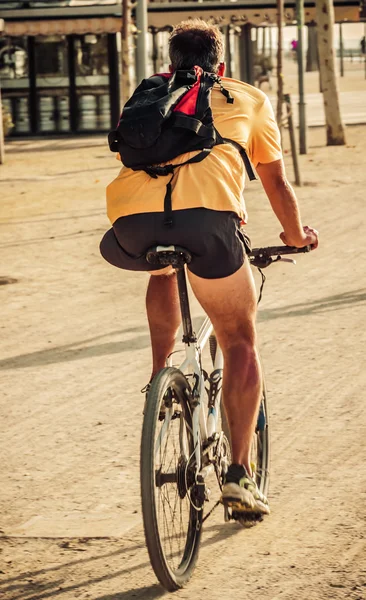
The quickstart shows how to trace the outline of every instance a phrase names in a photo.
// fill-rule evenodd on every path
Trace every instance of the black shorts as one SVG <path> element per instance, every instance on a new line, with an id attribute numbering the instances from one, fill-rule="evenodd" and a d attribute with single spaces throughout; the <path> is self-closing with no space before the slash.
<path id="1" fill-rule="evenodd" d="M 122 269 L 137 271 L 152 271 L 159 270 L 166 267 L 156 267 L 148 263 L 145 256 L 146 251 L 153 245 L 179 245 L 189 250 L 192 255 L 192 260 L 188 267 L 191 272 L 200 277 L 210 279 L 223 278 L 229 276 L 238 270 L 244 262 L 246 252 L 250 251 L 250 241 L 240 228 L 240 219 L 235 213 L 227 211 L 218 211 L 201 208 L 194 208 L 174 211 L 174 225 L 170 227 L 164 226 L 164 213 L 144 213 L 119 218 L 104 236 L 100 245 L 100 251 L 105 260 L 111 264 Z"/>

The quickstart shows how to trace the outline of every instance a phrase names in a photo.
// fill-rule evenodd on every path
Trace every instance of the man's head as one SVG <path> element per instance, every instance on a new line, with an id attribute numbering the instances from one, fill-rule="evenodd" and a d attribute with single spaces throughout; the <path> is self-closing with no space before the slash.
<path id="1" fill-rule="evenodd" d="M 183 21 L 174 28 L 170 36 L 169 43 L 169 54 L 171 62 L 171 67 L 173 71 L 178 69 L 187 70 L 192 69 L 195 65 L 201 66 L 203 70 L 216 73 L 223 74 L 224 46 L 222 34 L 218 28 L 214 25 L 209 24 L 200 19 L 193 19 L 191 20 Z"/>

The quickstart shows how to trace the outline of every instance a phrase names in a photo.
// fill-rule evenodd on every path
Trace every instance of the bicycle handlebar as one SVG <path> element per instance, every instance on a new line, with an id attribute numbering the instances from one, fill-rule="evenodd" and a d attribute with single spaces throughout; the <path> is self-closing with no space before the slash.
<path id="1" fill-rule="evenodd" d="M 253 248 L 249 254 L 249 260 L 252 265 L 260 268 L 264 268 L 268 266 L 274 262 L 279 261 L 283 255 L 295 254 L 302 253 L 306 253 L 312 251 L 312 246 L 310 245 L 300 248 L 290 246 L 280 245 L 282 246 L 277 246 L 258 248 Z"/>

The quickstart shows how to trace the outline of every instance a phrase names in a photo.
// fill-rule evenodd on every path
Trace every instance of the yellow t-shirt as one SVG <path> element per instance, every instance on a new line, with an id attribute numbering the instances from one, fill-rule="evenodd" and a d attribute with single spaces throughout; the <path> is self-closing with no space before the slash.
<path id="1" fill-rule="evenodd" d="M 230 105 L 216 84 L 212 91 L 211 104 L 215 126 L 223 138 L 231 138 L 245 148 L 254 167 L 275 161 L 282 157 L 280 142 L 280 135 L 268 97 L 258 89 L 246 83 L 228 78 L 222 78 L 222 83 L 234 98 L 234 103 Z M 209 156 L 199 163 L 186 165 L 176 170 L 172 183 L 172 210 L 203 207 L 220 211 L 233 211 L 246 222 L 246 213 L 243 195 L 245 180 L 245 167 L 238 150 L 232 144 L 223 144 L 214 147 Z M 162 212 L 167 183 L 171 176 L 152 178 L 143 171 L 134 171 L 123 166 L 118 176 L 107 186 L 107 214 L 112 224 L 120 217 L 148 212 Z M 198 152 L 189 152 L 169 161 L 173 164 L 185 161 Z"/>

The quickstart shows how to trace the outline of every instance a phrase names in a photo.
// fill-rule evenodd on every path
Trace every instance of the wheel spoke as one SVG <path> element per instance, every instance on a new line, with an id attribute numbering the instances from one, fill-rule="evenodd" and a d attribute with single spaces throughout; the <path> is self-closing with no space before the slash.
<path id="1" fill-rule="evenodd" d="M 144 526 L 148 550 L 152 566 L 161 583 L 169 590 L 173 591 L 182 585 L 189 577 L 197 558 L 197 552 L 201 531 L 197 524 L 202 518 L 201 512 L 197 514 L 191 505 L 189 485 L 193 482 L 191 471 L 193 467 L 192 462 L 188 464 L 189 458 L 194 456 L 191 414 L 189 404 L 188 385 L 185 376 L 175 368 L 167 367 L 158 373 L 150 387 L 146 413 L 144 419 L 141 449 L 141 485 Z M 173 396 L 173 406 L 165 410 L 165 418 L 160 421 L 162 399 Z"/>
<path id="2" fill-rule="evenodd" d="M 189 529 L 190 511 L 190 506 L 187 494 L 184 498 L 180 497 L 178 485 L 179 485 L 177 472 L 179 459 L 189 451 L 193 451 L 187 447 L 188 435 L 191 436 L 192 429 L 188 425 L 183 415 L 178 419 L 164 420 L 160 429 L 157 433 L 155 457 L 155 466 L 157 494 L 157 500 L 159 507 L 158 513 L 163 535 L 161 541 L 165 555 L 171 568 L 177 569 L 182 561 Z"/>

